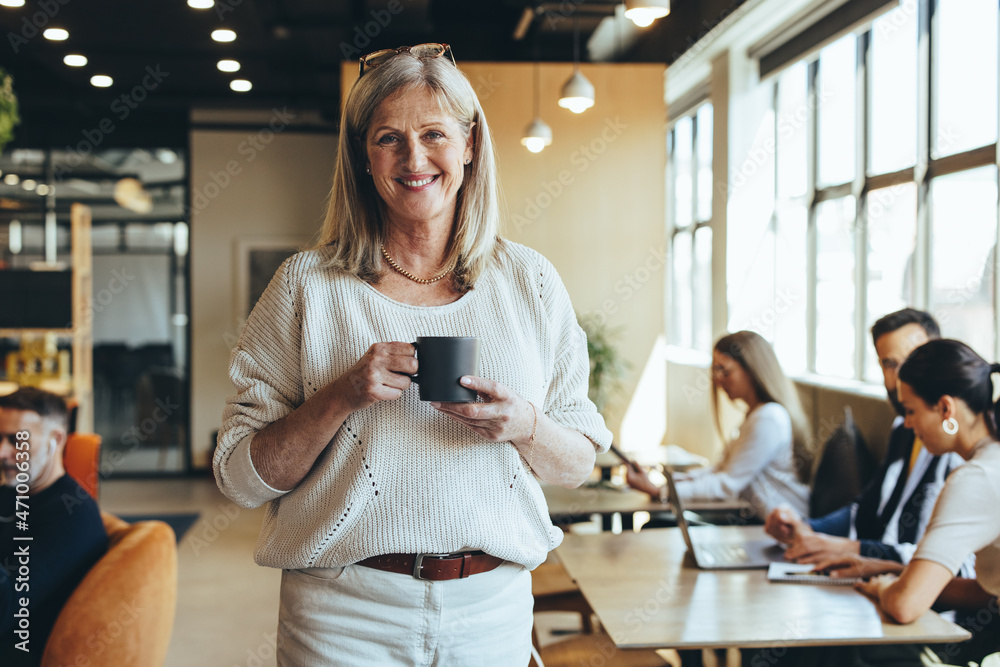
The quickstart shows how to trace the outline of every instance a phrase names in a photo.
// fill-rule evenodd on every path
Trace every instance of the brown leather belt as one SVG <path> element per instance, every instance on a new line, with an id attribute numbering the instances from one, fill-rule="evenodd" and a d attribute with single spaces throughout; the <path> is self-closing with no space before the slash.
<path id="1" fill-rule="evenodd" d="M 465 578 L 475 574 L 491 571 L 499 566 L 504 560 L 480 551 L 471 551 L 451 554 L 386 554 L 368 558 L 357 563 L 359 565 L 390 572 L 410 575 L 417 579 L 441 581 Z"/>

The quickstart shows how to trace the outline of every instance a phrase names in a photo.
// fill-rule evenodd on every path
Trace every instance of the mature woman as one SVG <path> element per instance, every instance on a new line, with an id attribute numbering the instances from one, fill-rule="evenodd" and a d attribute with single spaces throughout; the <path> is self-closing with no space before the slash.
<path id="1" fill-rule="evenodd" d="M 1000 364 L 989 364 L 964 343 L 947 339 L 930 341 L 913 351 L 898 371 L 899 397 L 905 409 L 905 426 L 912 428 L 929 452 L 938 455 L 953 451 L 968 461 L 948 477 L 927 529 L 909 565 L 882 560 L 853 557 L 819 563 L 816 568 L 832 570 L 832 576 L 877 576 L 856 586 L 875 599 L 889 616 L 902 623 L 912 622 L 937 603 L 948 608 L 973 611 L 958 614 L 959 622 L 968 614 L 973 620 L 972 629 L 978 632 L 969 647 L 957 647 L 964 655 L 946 655 L 948 663 L 966 664 L 1000 648 L 997 600 L 1000 590 L 1000 452 L 997 430 L 1000 407 L 995 400 L 993 373 L 1000 373 Z M 955 578 L 955 574 L 970 553 L 976 553 L 976 579 Z"/>
<path id="2" fill-rule="evenodd" d="M 283 568 L 279 617 L 278 665 L 526 665 L 529 659 L 532 603 L 529 574 L 561 540 L 561 532 L 551 524 L 538 480 L 573 487 L 591 473 L 596 452 L 610 445 L 610 435 L 588 396 L 587 342 L 554 266 L 533 250 L 498 238 L 499 214 L 497 167 L 489 128 L 473 89 L 454 64 L 446 44 L 379 51 L 362 59 L 361 74 L 345 101 L 329 212 L 317 247 L 292 257 L 280 267 L 251 315 L 231 360 L 230 373 L 238 392 L 227 404 L 214 465 L 219 486 L 229 498 L 247 508 L 269 503 L 254 557 L 260 565 Z M 466 404 L 421 402 L 409 376 L 419 371 L 412 342 L 416 336 L 478 336 L 482 342 L 481 376 L 461 379 L 481 400 Z"/>
<path id="3" fill-rule="evenodd" d="M 813 453 L 806 433 L 804 416 L 794 387 L 783 372 L 771 346 L 759 335 L 750 331 L 740 331 L 723 337 L 714 345 L 712 370 L 713 408 L 717 427 L 723 438 L 718 397 L 720 388 L 733 401 L 740 401 L 746 405 L 747 413 L 737 436 L 726 444 L 722 460 L 713 467 L 696 472 L 678 481 L 678 494 L 687 499 L 718 500 L 739 498 L 748 502 L 758 517 L 764 517 L 776 506 L 785 503 L 805 515 L 808 510 L 809 478 Z M 627 478 L 630 485 L 657 498 L 663 498 L 663 489 L 653 484 L 645 473 L 629 468 Z"/>

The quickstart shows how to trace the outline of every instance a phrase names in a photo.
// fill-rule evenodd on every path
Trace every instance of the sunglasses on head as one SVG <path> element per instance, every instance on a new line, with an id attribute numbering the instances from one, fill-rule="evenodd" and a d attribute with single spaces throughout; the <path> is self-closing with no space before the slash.
<path id="1" fill-rule="evenodd" d="M 376 51 L 364 56 L 359 59 L 359 77 L 363 75 L 367 69 L 375 68 L 397 56 L 405 53 L 417 58 L 431 59 L 441 57 L 447 54 L 453 64 L 457 66 L 450 45 L 438 43 L 426 43 L 413 46 L 402 46 L 395 49 L 384 49 Z"/>

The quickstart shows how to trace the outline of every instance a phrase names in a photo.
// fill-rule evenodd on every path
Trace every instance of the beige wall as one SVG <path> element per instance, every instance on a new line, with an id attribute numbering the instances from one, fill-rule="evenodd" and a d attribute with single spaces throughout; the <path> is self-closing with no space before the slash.
<path id="1" fill-rule="evenodd" d="M 596 106 L 579 116 L 557 106 L 559 90 L 571 73 L 570 64 L 543 64 L 540 71 L 541 117 L 553 128 L 553 144 L 538 154 L 531 154 L 519 142 L 525 128 L 532 119 L 532 64 L 466 64 L 462 68 L 480 91 L 484 110 L 493 130 L 500 161 L 503 187 L 508 209 L 507 236 L 544 254 L 559 270 L 578 313 L 601 313 L 610 327 L 622 327 L 618 346 L 631 365 L 621 399 L 607 410 L 608 424 L 620 442 L 621 419 L 663 327 L 665 239 L 665 105 L 663 101 L 663 66 L 653 65 L 584 65 L 581 69 L 596 87 Z M 622 443 L 629 448 L 644 443 Z"/>
<path id="2" fill-rule="evenodd" d="M 308 241 L 317 231 L 325 212 L 324 201 L 328 193 L 336 148 L 335 136 L 299 133 L 266 114 L 255 121 L 245 120 L 248 129 L 231 131 L 193 131 L 191 137 L 191 215 L 192 437 L 193 463 L 196 468 L 210 465 L 207 456 L 212 432 L 219 427 L 226 397 L 234 391 L 228 377 L 228 358 L 242 324 L 235 305 L 237 244 L 241 240 L 297 237 Z M 272 127 L 280 131 L 269 134 Z"/>

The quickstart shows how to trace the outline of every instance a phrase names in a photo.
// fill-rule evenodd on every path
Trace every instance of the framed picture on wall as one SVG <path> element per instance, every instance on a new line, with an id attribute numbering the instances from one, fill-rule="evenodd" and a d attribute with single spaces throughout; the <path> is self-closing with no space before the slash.
<path id="1" fill-rule="evenodd" d="M 285 259 L 298 252 L 309 243 L 308 239 L 297 237 L 250 237 L 236 240 L 236 268 L 237 266 L 235 305 L 235 316 L 240 321 L 246 320 L 277 270 Z"/>

